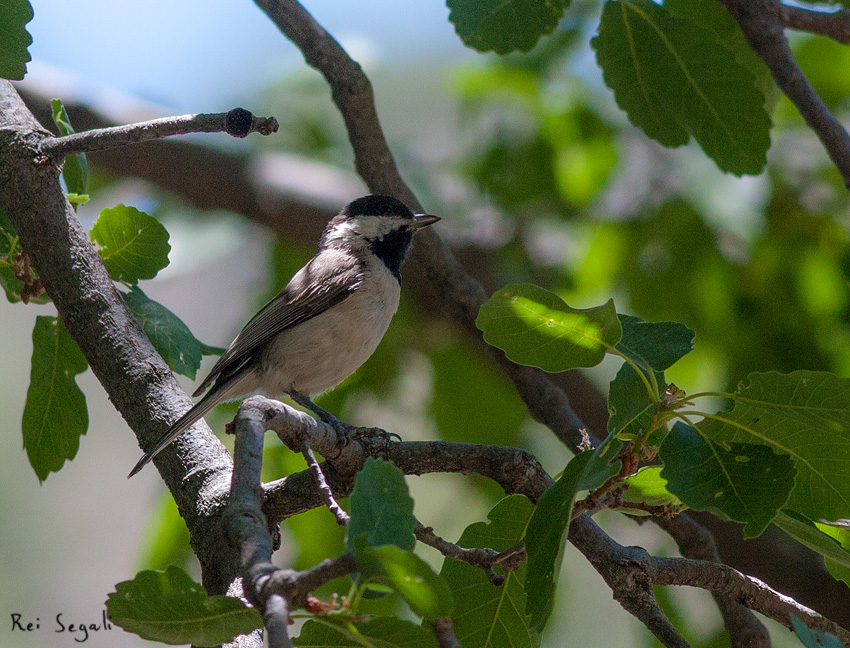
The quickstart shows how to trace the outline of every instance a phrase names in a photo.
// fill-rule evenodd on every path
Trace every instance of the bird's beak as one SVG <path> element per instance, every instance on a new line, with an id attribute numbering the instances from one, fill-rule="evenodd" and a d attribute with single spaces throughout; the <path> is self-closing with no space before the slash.
<path id="1" fill-rule="evenodd" d="M 441 218 L 437 216 L 425 214 L 415 214 L 413 220 L 409 227 L 410 231 L 416 231 L 439 221 Z"/>

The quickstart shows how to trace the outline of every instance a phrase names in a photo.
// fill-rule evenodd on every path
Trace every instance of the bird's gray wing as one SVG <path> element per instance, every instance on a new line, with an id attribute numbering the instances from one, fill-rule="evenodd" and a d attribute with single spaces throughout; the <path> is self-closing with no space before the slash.
<path id="1" fill-rule="evenodd" d="M 249 321 L 224 354 L 220 357 L 207 377 L 193 395 L 199 396 L 217 379 L 230 377 L 252 359 L 256 351 L 266 342 L 276 335 L 323 312 L 347 298 L 359 288 L 362 277 L 360 265 L 351 256 L 327 252 L 314 258 L 297 273 L 284 288 Z"/>

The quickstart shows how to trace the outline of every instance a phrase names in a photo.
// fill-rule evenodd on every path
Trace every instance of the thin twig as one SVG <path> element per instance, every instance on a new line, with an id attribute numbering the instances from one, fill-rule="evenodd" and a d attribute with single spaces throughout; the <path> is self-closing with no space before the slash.
<path id="1" fill-rule="evenodd" d="M 462 648 L 453 631 L 453 621 L 449 618 L 438 618 L 433 621 L 432 626 L 433 632 L 439 648 Z"/>
<path id="2" fill-rule="evenodd" d="M 816 133 L 842 177 L 846 186 L 850 189 L 850 136 L 841 124 L 832 114 L 797 65 L 784 32 L 786 13 L 777 0 L 718 0 L 739 24 L 751 47 L 762 59 L 770 70 L 775 81 L 784 94 L 793 102 L 811 129 Z"/>
<path id="3" fill-rule="evenodd" d="M 331 489 L 307 439 L 302 440 L 301 451 L 316 479 L 317 485 L 327 507 L 334 515 L 338 524 L 345 527 L 350 520 L 350 516 L 345 512 L 335 499 Z"/>
<path id="4" fill-rule="evenodd" d="M 850 44 L 850 9 L 841 9 L 837 11 L 819 11 L 801 7 L 790 6 L 785 4 L 780 4 L 780 14 L 783 24 L 788 28 L 825 35 L 840 43 Z"/>
<path id="5" fill-rule="evenodd" d="M 481 568 L 494 586 L 504 585 L 505 577 L 493 571 L 493 567 L 498 565 L 508 572 L 515 571 L 526 557 L 524 545 L 520 543 L 504 551 L 499 552 L 491 548 L 471 548 L 463 547 L 447 541 L 434 533 L 432 527 L 425 527 L 418 520 L 414 533 L 419 541 L 437 550 L 446 557 Z"/>
<path id="6" fill-rule="evenodd" d="M 72 154 L 101 150 L 183 134 L 225 132 L 235 137 L 242 138 L 253 132 L 268 135 L 278 130 L 278 121 L 273 117 L 261 118 L 240 107 L 224 113 L 184 115 L 113 127 L 81 132 L 66 136 L 46 138 L 41 146 L 43 154 L 55 159 L 59 159 Z"/>

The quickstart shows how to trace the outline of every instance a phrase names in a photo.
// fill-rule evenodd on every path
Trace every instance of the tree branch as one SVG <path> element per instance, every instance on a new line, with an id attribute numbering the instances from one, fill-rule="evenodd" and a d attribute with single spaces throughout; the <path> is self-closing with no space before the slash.
<path id="1" fill-rule="evenodd" d="M 520 448 L 441 441 L 421 442 L 392 442 L 370 437 L 354 437 L 342 448 L 342 441 L 332 427 L 280 402 L 257 395 L 243 402 L 264 411 L 266 429 L 274 431 L 285 445 L 295 452 L 300 452 L 302 439 L 307 439 L 314 450 L 331 459 L 321 463 L 322 470 L 333 493 L 339 498 L 350 494 L 355 476 L 370 455 L 390 460 L 406 474 L 418 475 L 436 472 L 450 472 L 482 475 L 498 483 L 509 494 L 519 492 L 535 502 L 553 482 L 534 456 Z M 323 505 L 313 473 L 307 469 L 266 485 L 263 509 L 270 522 L 278 522 L 290 516 Z"/>
<path id="2" fill-rule="evenodd" d="M 663 529 L 674 539 L 682 555 L 686 558 L 715 562 L 722 565 L 713 534 L 686 513 L 677 516 L 653 518 L 653 522 Z M 714 598 L 724 620 L 724 625 L 734 648 L 770 648 L 770 637 L 767 629 L 755 615 L 733 598 L 714 594 Z"/>
<path id="3" fill-rule="evenodd" d="M 778 86 L 795 105 L 807 123 L 818 136 L 843 178 L 845 185 L 850 189 L 850 135 L 832 114 L 798 67 L 784 33 L 785 17 L 781 4 L 776 0 L 717 0 L 739 24 L 751 47 L 765 62 Z"/>
<path id="4" fill-rule="evenodd" d="M 653 587 L 663 585 L 684 585 L 704 589 L 720 597 L 736 601 L 791 628 L 790 614 L 797 615 L 808 627 L 820 629 L 833 634 L 846 644 L 850 646 L 850 633 L 839 625 L 771 588 L 757 579 L 746 575 L 726 565 L 708 561 L 685 558 L 660 558 L 652 556 L 641 547 L 624 547 L 613 540 L 586 515 L 575 520 L 570 527 L 569 539 L 588 559 L 611 587 L 616 600 L 649 627 L 652 622 L 665 638 L 653 631 L 665 645 L 682 645 L 670 632 L 669 623 L 658 610 L 652 592 Z"/>
<path id="5" fill-rule="evenodd" d="M 188 115 L 164 118 L 133 124 L 80 132 L 65 136 L 48 138 L 41 144 L 43 153 L 55 159 L 60 159 L 72 154 L 122 147 L 133 144 L 182 134 L 223 132 L 238 138 L 243 138 L 255 131 L 265 136 L 278 131 L 278 121 L 273 117 L 264 118 L 256 117 L 245 109 L 237 108 L 225 113 Z"/>
<path id="6" fill-rule="evenodd" d="M 59 179 L 59 164 L 39 162 L 42 143 L 51 136 L 33 118 L 10 83 L 0 79 L 0 207 L 6 212 L 66 327 L 83 352 L 93 372 L 115 406 L 139 439 L 149 444 L 162 435 L 174 420 L 192 404 L 125 304 L 64 195 Z M 218 515 L 221 501 L 226 498 L 232 464 L 228 453 L 206 426 L 196 425 L 154 461 L 190 529 L 192 546 L 201 563 L 204 585 L 211 594 L 224 594 L 231 580 L 228 575 L 234 558 L 221 535 Z"/>
<path id="7" fill-rule="evenodd" d="M 645 575 L 645 563 L 652 557 L 641 547 L 623 547 L 610 538 L 586 513 L 571 522 L 568 536 L 571 543 L 581 551 L 610 587 L 615 600 L 627 611 L 633 615 L 649 629 L 663 645 L 669 648 L 689 648 L 689 644 L 673 626 L 658 605 L 652 590 L 653 583 Z"/>
<path id="8" fill-rule="evenodd" d="M 288 602 L 281 594 L 264 592 L 264 585 L 278 569 L 271 561 L 273 549 L 272 538 L 260 506 L 262 457 L 265 432 L 264 411 L 253 406 L 252 401 L 247 401 L 240 406 L 235 420 L 236 438 L 234 452 L 234 464 L 230 495 L 225 516 L 229 540 L 239 553 L 245 597 L 263 613 L 264 624 L 268 632 L 270 648 L 291 648 L 292 644 L 288 634 L 289 616 Z"/>
<path id="9" fill-rule="evenodd" d="M 842 44 L 850 44 L 850 10 L 844 9 L 830 12 L 813 10 L 805 8 L 780 4 L 780 16 L 783 23 L 787 28 L 815 33 L 827 36 Z"/>

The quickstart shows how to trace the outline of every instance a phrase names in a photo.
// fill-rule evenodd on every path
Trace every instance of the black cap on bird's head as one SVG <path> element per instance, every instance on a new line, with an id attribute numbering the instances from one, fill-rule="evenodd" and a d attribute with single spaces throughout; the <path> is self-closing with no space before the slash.
<path id="1" fill-rule="evenodd" d="M 354 247 L 359 239 L 361 245 L 366 244 L 371 252 L 383 261 L 394 276 L 399 277 L 400 266 L 412 241 L 413 234 L 418 230 L 439 221 L 440 217 L 424 214 L 415 214 L 402 202 L 394 197 L 382 195 L 367 195 L 351 202 L 327 224 L 320 240 L 320 247 L 340 245 Z"/>

